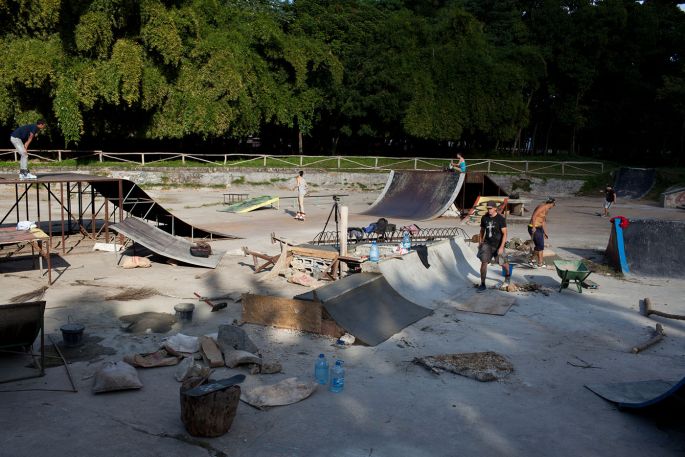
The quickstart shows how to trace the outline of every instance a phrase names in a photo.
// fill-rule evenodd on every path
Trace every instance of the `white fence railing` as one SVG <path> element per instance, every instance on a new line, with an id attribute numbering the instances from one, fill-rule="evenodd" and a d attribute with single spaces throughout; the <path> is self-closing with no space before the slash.
<path id="1" fill-rule="evenodd" d="M 75 159 L 102 163 L 117 162 L 145 166 L 152 166 L 162 164 L 180 162 L 181 166 L 191 166 L 206 165 L 216 167 L 255 167 L 318 168 L 355 171 L 420 170 L 441 170 L 450 164 L 450 159 L 441 158 L 363 156 L 317 156 L 295 155 L 245 154 L 194 154 L 171 152 L 120 152 L 65 150 L 29 150 L 29 156 L 46 162 L 56 163 Z M 492 173 L 542 175 L 583 176 L 604 173 L 604 162 L 580 161 L 549 161 L 485 159 L 475 158 L 467 160 L 468 170 Z M 18 161 L 18 155 L 14 149 L 0 149 L 0 160 L 9 161 Z"/>

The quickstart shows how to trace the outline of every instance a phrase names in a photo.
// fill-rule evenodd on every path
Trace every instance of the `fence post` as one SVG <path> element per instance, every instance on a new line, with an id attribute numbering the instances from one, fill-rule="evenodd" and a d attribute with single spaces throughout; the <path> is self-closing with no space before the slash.
<path id="1" fill-rule="evenodd" d="M 103 161 L 103 153 L 102 151 L 98 151 L 99 161 L 101 164 Z"/>
<path id="2" fill-rule="evenodd" d="M 341 162 L 340 161 L 340 156 L 337 156 L 337 169 L 340 169 Z"/>
<path id="3" fill-rule="evenodd" d="M 181 154 L 182 164 L 185 165 L 185 154 Z"/>
<path id="4" fill-rule="evenodd" d="M 263 166 L 266 167 L 267 163 L 267 157 L 265 154 L 263 157 Z"/>
<path id="5" fill-rule="evenodd" d="M 223 165 L 226 166 L 227 164 L 227 156 L 228 155 L 224 154 L 224 158 Z"/>
<path id="6" fill-rule="evenodd" d="M 491 160 L 489 159 L 487 159 L 487 172 L 490 173 L 491 171 Z"/>
<path id="7" fill-rule="evenodd" d="M 529 170 L 529 162 L 527 161 L 525 161 L 525 173 L 528 174 Z"/>
<path id="8" fill-rule="evenodd" d="M 299 166 L 302 167 L 303 163 L 303 157 L 301 154 L 299 157 Z"/>
<path id="9" fill-rule="evenodd" d="M 561 162 L 561 173 L 563 177 L 565 174 L 565 162 Z"/>
<path id="10" fill-rule="evenodd" d="M 56 151 L 58 152 L 58 162 L 61 162 L 62 160 L 61 154 L 61 150 Z"/>
<path id="11" fill-rule="evenodd" d="M 417 166 L 418 160 L 417 158 L 414 158 L 414 170 L 417 170 Z"/>
<path id="12" fill-rule="evenodd" d="M 145 153 L 141 153 L 141 165 L 145 165 Z"/>
<path id="13" fill-rule="evenodd" d="M 378 168 L 378 157 L 375 157 L 374 168 L 375 169 L 377 170 Z"/>

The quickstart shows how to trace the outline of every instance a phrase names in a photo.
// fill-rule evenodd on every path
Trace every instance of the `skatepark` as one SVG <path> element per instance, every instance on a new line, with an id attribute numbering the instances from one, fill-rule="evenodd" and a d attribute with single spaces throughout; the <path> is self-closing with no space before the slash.
<path id="1" fill-rule="evenodd" d="M 683 426 L 663 409 L 628 412 L 585 387 L 657 380 L 675 382 L 685 377 L 683 321 L 640 314 L 640 300 L 647 297 L 663 312 L 685 315 L 682 293 L 685 280 L 666 259 L 670 250 L 661 243 L 653 254 L 645 248 L 644 234 L 631 238 L 625 227 L 625 255 L 636 271 L 620 273 L 603 259 L 615 223 L 598 216 L 604 198 L 556 195 L 556 205 L 549 214 L 548 269 L 515 265 L 511 281 L 518 285 L 535 284 L 535 288 L 510 292 L 498 290 L 503 278 L 496 264 L 489 267 L 486 293 L 476 294 L 478 270 L 474 244 L 466 240 L 479 231 L 477 222 L 439 216 L 459 197 L 463 175 L 440 175 L 445 192 L 425 206 L 415 193 L 394 192 L 392 176 L 382 189 L 362 192 L 343 185 L 317 188 L 317 194 L 341 195 L 339 204 L 349 209 L 348 227 L 363 227 L 383 216 L 398 227 L 416 223 L 422 228 L 460 227 L 467 235 L 426 244 L 425 257 L 416 250 L 378 262 L 377 270 L 305 287 L 265 270 L 255 274 L 252 261 L 242 247 L 276 257 L 281 249 L 271 233 L 295 246 L 312 241 L 325 225 L 333 203 L 332 198 L 307 199 L 307 221 L 294 220 L 294 200 L 288 184 L 265 186 L 236 185 L 227 190 L 212 188 L 151 188 L 121 207 L 141 220 L 154 221 L 169 213 L 175 222 L 161 225 L 169 236 L 229 235 L 210 239 L 213 253 L 222 253 L 216 264 L 193 266 L 163 254 L 170 244 L 143 240 L 137 225 L 120 227 L 122 235 L 138 241 L 135 254 L 150 259 L 150 268 L 121 269 L 119 253 L 92 250 L 96 241 L 74 234 L 52 251 L 52 282 L 45 292 L 45 334 L 61 341 L 60 326 L 71 321 L 85 325 L 84 344 L 65 353 L 77 393 L 72 391 L 64 366 L 54 362 L 43 377 L 3 384 L 0 424 L 3 454 L 15 456 L 62 454 L 80 455 L 277 456 L 329 455 L 352 456 L 558 455 L 682 455 L 685 445 Z M 246 373 L 245 389 L 294 377 L 309 379 L 318 353 L 345 361 L 345 389 L 333 394 L 322 385 L 303 401 L 261 410 L 241 401 L 229 432 L 217 438 L 190 437 L 180 419 L 179 384 L 174 377 L 176 366 L 137 369 L 143 388 L 95 395 L 91 391 L 95 372 L 103 362 L 120 360 L 127 354 L 152 352 L 175 333 L 196 336 L 216 334 L 219 326 L 243 321 L 242 293 L 290 299 L 314 292 L 334 319 L 359 340 L 353 345 L 336 344 L 334 336 L 248 323 L 241 325 L 264 359 L 282 364 L 281 373 L 250 375 L 245 368 L 216 368 L 214 380 Z M 514 369 L 492 383 L 444 371 L 432 372 L 414 361 L 431 355 L 486 352 L 503 355 Z M 3 303 L 47 285 L 26 251 L 19 258 L 1 263 Z M 673 228 L 685 222 L 685 211 L 644 200 L 620 198 L 611 215 Z M 195 302 L 192 322 L 174 323 L 165 331 L 123 332 L 120 317 L 148 312 L 174 314 L 174 304 Z M 559 290 L 560 280 L 551 260 L 582 260 L 591 265 L 594 288 Z M 281 204 L 243 213 L 220 212 L 226 191 L 257 196 L 267 194 L 282 197 Z M 528 239 L 526 214 L 508 219 L 509 238 Z M 656 323 L 662 324 L 665 335 L 658 343 L 635 354 L 632 350 L 651 338 Z M 134 287 L 152 289 L 152 295 L 117 300 L 118 292 Z M 216 312 L 196 298 L 196 293 L 228 304 Z M 520 196 L 531 201 L 529 209 L 549 197 L 532 191 Z M 16 197 L 7 191 L 1 199 L 3 209 L 12 207 Z M 677 228 L 664 236 L 680 247 Z M 110 184 L 101 183 L 99 193 L 113 192 Z M 638 264 L 661 265 L 661 270 L 639 268 Z M 112 226 L 112 237 L 123 220 L 117 217 Z M 361 281 L 354 285 L 344 283 L 350 278 Z M 371 325 L 384 315 L 383 325 Z M 126 254 L 135 255 L 129 243 Z"/>

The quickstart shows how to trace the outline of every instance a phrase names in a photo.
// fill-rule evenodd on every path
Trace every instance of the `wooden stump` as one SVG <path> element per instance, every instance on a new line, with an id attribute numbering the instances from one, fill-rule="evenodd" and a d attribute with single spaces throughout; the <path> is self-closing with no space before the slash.
<path id="1" fill-rule="evenodd" d="M 189 434 L 194 436 L 205 437 L 216 437 L 224 435 L 230 428 L 235 417 L 241 394 L 240 386 L 235 385 L 223 390 L 196 397 L 192 397 L 185 394 L 186 391 L 203 383 L 194 378 L 183 383 L 180 390 L 181 419 Z"/>

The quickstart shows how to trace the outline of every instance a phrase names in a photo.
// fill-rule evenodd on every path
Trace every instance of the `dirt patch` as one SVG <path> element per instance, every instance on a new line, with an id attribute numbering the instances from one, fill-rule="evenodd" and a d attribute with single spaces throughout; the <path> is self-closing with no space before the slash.
<path id="1" fill-rule="evenodd" d="M 505 377 L 514 371 L 513 365 L 504 357 L 494 352 L 489 351 L 487 352 L 467 353 L 447 354 L 417 358 L 414 359 L 414 363 L 421 365 L 437 374 L 447 371 L 463 376 L 470 377 L 480 381 L 486 382 L 501 379 Z"/>
<path id="2" fill-rule="evenodd" d="M 127 332 L 135 334 L 154 333 L 167 333 L 176 321 L 175 317 L 172 315 L 167 313 L 147 312 L 136 314 L 119 317 L 122 323 L 122 329 Z"/>

